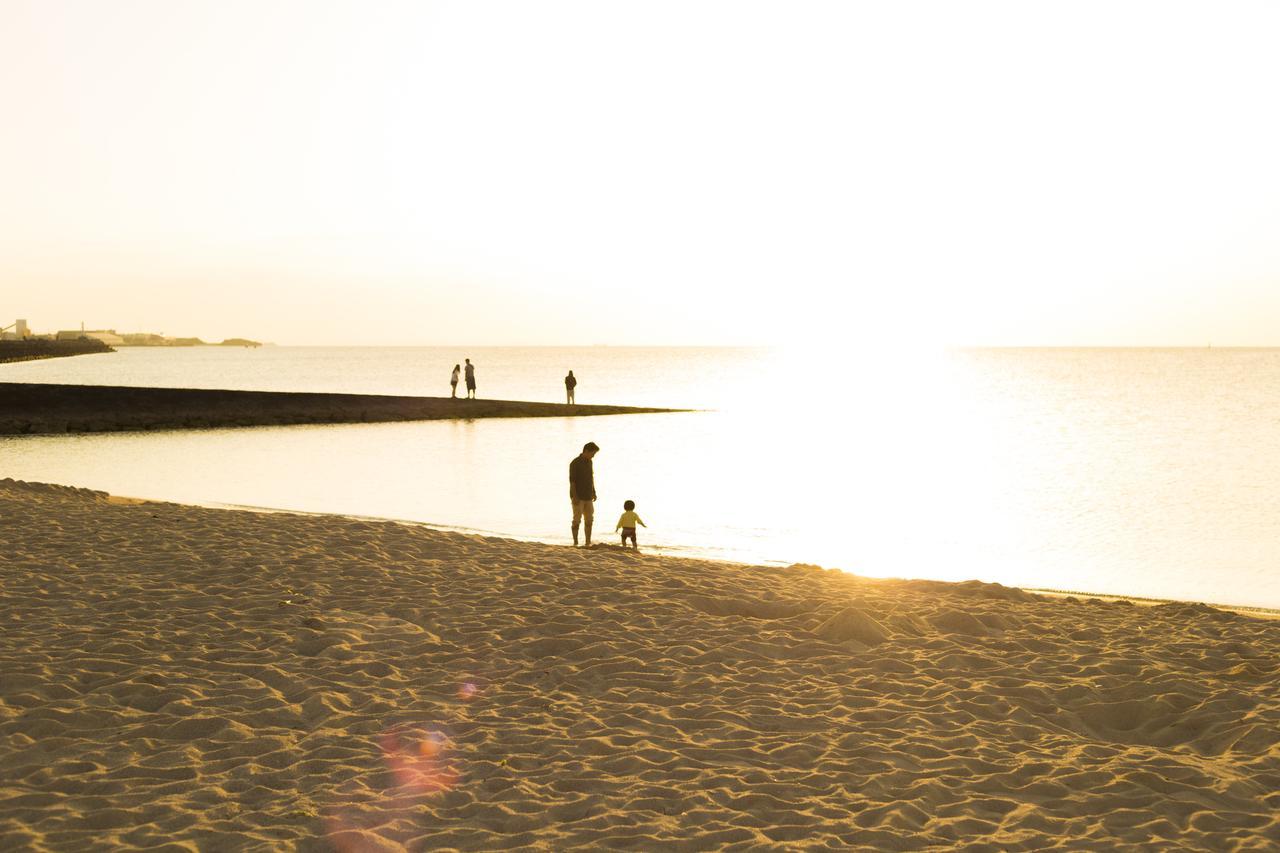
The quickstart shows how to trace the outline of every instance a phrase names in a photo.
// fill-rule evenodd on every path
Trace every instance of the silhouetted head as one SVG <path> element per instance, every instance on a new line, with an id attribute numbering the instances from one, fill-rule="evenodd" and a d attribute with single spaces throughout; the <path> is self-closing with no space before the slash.
<path id="1" fill-rule="evenodd" d="M 589 458 L 594 456 L 600 449 L 594 442 L 588 442 L 583 447 L 583 454 Z"/>
<path id="2" fill-rule="evenodd" d="M 459 364 L 455 364 L 455 368 L 453 369 L 457 370 L 460 369 L 460 365 Z"/>
<path id="3" fill-rule="evenodd" d="M 468 364 L 470 364 L 470 362 L 469 358 L 467 358 L 463 360 Z"/>
<path id="4" fill-rule="evenodd" d="M 568 371 L 568 375 L 572 376 L 573 375 L 573 371 L 571 369 Z"/>
<path id="5" fill-rule="evenodd" d="M 635 508 L 635 502 L 631 500 L 626 500 L 624 503 L 624 511 L 633 511 Z"/>

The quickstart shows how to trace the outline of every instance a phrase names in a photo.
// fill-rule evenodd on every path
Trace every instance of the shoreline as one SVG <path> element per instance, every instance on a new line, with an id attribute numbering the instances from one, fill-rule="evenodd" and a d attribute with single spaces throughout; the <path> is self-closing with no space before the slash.
<path id="1" fill-rule="evenodd" d="M 983 849 L 1256 848 L 1280 843 L 1280 623 L 1192 603 L 1156 605 L 1052 598 L 993 583 L 869 579 L 812 566 L 756 566 L 534 543 L 339 516 L 207 508 L 106 495 L 89 489 L 0 480 L 0 602 L 0 767 L 0 844 L 6 847 L 159 846 L 287 850 L 576 848 L 713 849 L 735 846 L 924 850 L 974 845 Z"/>
<path id="2" fill-rule="evenodd" d="M 312 518 L 339 518 L 358 522 L 391 523 L 449 533 L 503 539 L 526 544 L 534 544 L 566 548 L 569 543 L 542 538 L 523 537 L 508 532 L 441 524 L 414 519 L 244 504 L 209 501 L 194 501 L 183 505 L 212 510 L 241 511 L 275 515 L 294 515 Z M 1189 599 L 1164 598 L 1116 593 L 1056 589 L 1028 586 L 1011 587 L 1033 594 L 1059 598 L 1073 598 L 1111 602 L 1126 602 L 1139 606 L 1178 605 L 1184 604 L 1201 605 L 1257 618 L 1280 619 L 1280 608 L 1276 608 Z M 748 560 L 697 553 L 691 553 L 659 545 L 648 545 L 642 554 L 658 557 L 698 561 L 743 567 L 764 566 L 779 568 L 808 564 L 782 560 Z M 174 504 L 168 499 L 137 496 L 121 496 L 112 494 L 111 500 L 137 503 Z M 839 567 L 823 567 L 827 570 L 843 572 L 851 576 L 890 581 L 914 580 L 900 577 L 860 576 Z M 48 484 L 63 488 L 82 488 L 61 484 Z M 612 549 L 612 543 L 601 542 L 596 544 Z M 950 581 L 935 581 L 941 583 L 955 583 Z"/>
<path id="3" fill-rule="evenodd" d="M 245 504 L 210 501 L 191 501 L 177 504 L 203 509 L 260 513 L 266 515 L 293 515 L 311 518 L 336 518 L 359 522 L 391 523 L 449 533 L 503 539 L 521 543 L 561 547 L 569 543 L 542 538 L 523 537 L 508 532 L 434 523 L 415 519 Z M 1029 586 L 1015 587 L 1032 594 L 1058 598 L 1072 598 L 1110 602 L 1126 602 L 1139 606 L 1177 605 L 1182 604 L 1201 605 L 1257 618 L 1280 619 L 1280 608 L 1189 599 L 1165 598 L 1117 593 L 1058 589 Z M 659 545 L 648 545 L 643 553 L 647 555 L 746 567 L 760 565 L 778 568 L 807 564 L 784 560 L 750 560 L 697 552 L 692 553 Z M 128 496 L 110 494 L 111 501 L 141 504 L 175 504 L 170 499 L 132 495 Z M 909 579 L 897 577 L 859 576 L 838 567 L 826 567 L 830 570 L 844 572 L 854 577 L 900 581 Z M 77 490 L 86 488 L 62 484 L 38 484 Z M 611 543 L 596 543 L 611 548 Z"/>
<path id="4" fill-rule="evenodd" d="M 682 412 L 690 410 L 606 405 L 577 405 L 503 400 L 296 392 L 277 392 L 0 382 L 0 435 L 19 435 L 347 423 L 372 423 L 421 420 L 539 417 L 569 417 Z"/>
<path id="5" fill-rule="evenodd" d="M 450 533 L 505 539 L 515 542 L 567 548 L 568 542 L 522 537 L 506 532 L 440 524 L 412 519 L 261 506 L 248 504 L 230 504 L 215 502 L 196 502 L 188 505 L 215 510 L 229 510 L 314 517 L 331 517 L 363 522 L 386 522 Z M 1259 618 L 1280 619 L 1280 608 L 1274 608 L 1187 599 L 1179 599 L 1074 590 L 1065 590 L 1026 586 L 1012 587 L 1033 594 L 1052 597 L 1088 599 L 1110 602 L 1125 602 L 1139 606 L 1178 605 L 1184 604 L 1199 605 Z M 650 545 L 641 553 L 654 556 L 736 566 L 745 568 L 758 565 L 781 568 L 807 564 L 776 560 L 749 561 L 724 557 L 685 553 L 658 545 Z M 879 577 L 857 575 L 837 567 L 821 567 L 825 570 L 840 571 L 855 577 L 889 581 L 928 580 L 923 578 Z M 169 503 L 163 499 L 130 497 L 122 499 L 144 503 Z M 612 543 L 596 543 L 611 549 Z M 935 581 L 939 583 L 957 583 L 949 581 Z M 995 583 L 984 581 L 973 581 L 980 583 Z"/>
<path id="6" fill-rule="evenodd" d="M 1061 590 L 1035 587 L 1019 587 L 1028 592 L 1046 596 L 1066 598 L 1094 599 L 1106 602 L 1126 602 L 1140 606 L 1153 606 L 1186 604 L 1201 605 L 1257 618 L 1280 619 L 1280 608 L 1273 608 L 1245 605 L 1240 605 L 1185 599 L 1170 599 L 1141 596 Z"/>

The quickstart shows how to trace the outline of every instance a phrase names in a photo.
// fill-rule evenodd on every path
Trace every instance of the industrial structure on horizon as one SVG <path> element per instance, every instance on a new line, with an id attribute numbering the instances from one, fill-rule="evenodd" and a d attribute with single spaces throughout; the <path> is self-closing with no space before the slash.
<path id="1" fill-rule="evenodd" d="M 26 320 L 19 319 L 8 326 L 0 328 L 0 340 L 28 340 L 31 336 Z"/>
<path id="2" fill-rule="evenodd" d="M 162 334 L 146 333 L 131 333 L 121 334 L 113 329 L 85 329 L 83 322 L 79 330 L 63 330 L 47 333 L 33 334 L 26 319 L 18 319 L 8 326 L 0 327 L 0 341 L 32 341 L 36 340 L 71 341 L 86 339 L 96 340 L 113 347 L 130 346 L 193 346 L 206 345 L 206 342 L 196 337 L 167 337 Z M 258 342 L 237 338 L 223 341 L 221 345 L 228 345 L 253 347 L 260 346 Z"/>

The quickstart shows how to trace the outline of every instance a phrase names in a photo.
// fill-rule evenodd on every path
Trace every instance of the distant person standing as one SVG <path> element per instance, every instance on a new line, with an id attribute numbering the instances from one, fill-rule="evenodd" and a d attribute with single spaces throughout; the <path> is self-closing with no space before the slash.
<path id="1" fill-rule="evenodd" d="M 451 387 L 451 398 L 456 398 L 456 389 L 459 382 L 461 370 L 461 365 L 456 364 L 452 371 L 450 383 Z"/>
<path id="2" fill-rule="evenodd" d="M 572 460 L 569 467 L 570 494 L 572 507 L 572 523 L 571 527 L 574 546 L 578 546 L 578 537 L 580 521 L 585 521 L 585 545 L 590 548 L 594 508 L 593 503 L 596 499 L 592 460 L 600 448 L 593 442 L 589 442 L 584 445 L 581 454 Z"/>
<path id="3" fill-rule="evenodd" d="M 475 399 L 476 393 L 475 367 L 468 358 L 465 361 L 465 381 L 468 399 Z"/>
<path id="4" fill-rule="evenodd" d="M 571 405 L 575 403 L 575 390 L 577 382 L 572 370 L 570 370 L 564 380 L 566 389 L 567 403 Z"/>

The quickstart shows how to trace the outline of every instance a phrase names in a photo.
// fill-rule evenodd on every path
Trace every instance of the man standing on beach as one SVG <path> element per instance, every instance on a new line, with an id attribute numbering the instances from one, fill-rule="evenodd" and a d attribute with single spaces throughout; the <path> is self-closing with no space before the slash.
<path id="1" fill-rule="evenodd" d="M 577 382 L 572 370 L 570 370 L 564 380 L 566 388 L 567 400 L 567 404 L 573 405 L 575 401 L 575 390 Z"/>
<path id="2" fill-rule="evenodd" d="M 465 381 L 467 392 L 467 399 L 475 399 L 476 392 L 475 366 L 471 363 L 469 357 L 465 361 Z"/>
<path id="3" fill-rule="evenodd" d="M 571 461 L 569 469 L 570 494 L 573 513 L 571 526 L 574 546 L 578 546 L 579 521 L 585 521 L 585 546 L 590 548 L 592 526 L 594 510 L 593 503 L 596 498 L 592 460 L 600 448 L 593 442 L 589 442 L 583 446 L 582 453 Z"/>

